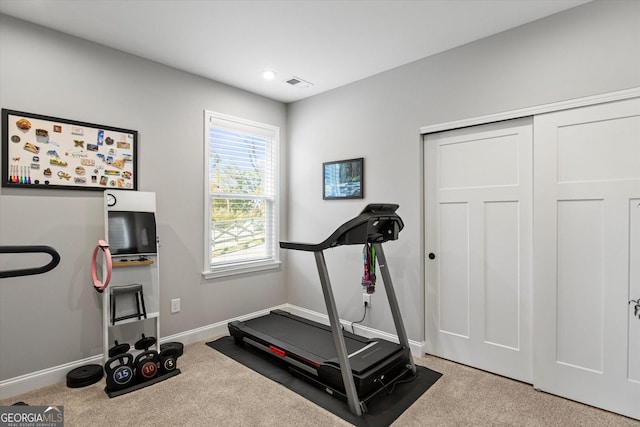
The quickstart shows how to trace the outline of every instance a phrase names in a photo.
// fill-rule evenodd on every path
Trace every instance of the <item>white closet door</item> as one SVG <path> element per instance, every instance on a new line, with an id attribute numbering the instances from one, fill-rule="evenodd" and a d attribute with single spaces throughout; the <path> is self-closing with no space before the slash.
<path id="1" fill-rule="evenodd" d="M 527 118 L 434 134 L 425 135 L 425 174 L 426 252 L 436 257 L 428 256 L 425 262 L 426 280 L 426 352 L 461 363 L 531 383 L 532 377 L 531 323 L 532 171 L 532 120 Z"/>
<path id="2" fill-rule="evenodd" d="M 536 388 L 640 419 L 640 320 L 634 317 L 628 300 L 640 298 L 640 99 L 632 99 L 536 116 L 534 120 L 535 145 L 534 170 L 534 303 L 535 347 L 534 384 Z"/>

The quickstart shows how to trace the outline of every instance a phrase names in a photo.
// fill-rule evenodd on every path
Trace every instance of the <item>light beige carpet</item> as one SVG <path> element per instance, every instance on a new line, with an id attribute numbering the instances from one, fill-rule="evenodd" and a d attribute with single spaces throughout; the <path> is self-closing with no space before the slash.
<path id="1" fill-rule="evenodd" d="M 64 405 L 65 426 L 310 426 L 346 426 L 350 424 L 283 387 L 210 348 L 202 341 L 185 347 L 184 355 L 177 361 L 182 374 L 141 390 L 111 399 L 104 392 L 105 380 L 85 388 L 69 389 L 64 383 L 46 387 L 29 393 L 0 401 L 0 405 L 9 405 L 20 400 L 32 405 Z M 534 390 L 532 386 L 430 356 L 416 358 L 417 363 L 444 374 L 442 377 L 392 425 L 395 426 L 593 426 L 640 427 L 640 421 L 634 420 Z"/>

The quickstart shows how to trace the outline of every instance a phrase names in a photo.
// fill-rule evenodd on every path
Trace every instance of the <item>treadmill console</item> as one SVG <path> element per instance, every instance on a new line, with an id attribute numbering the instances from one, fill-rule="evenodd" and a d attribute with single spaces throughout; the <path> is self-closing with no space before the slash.
<path id="1" fill-rule="evenodd" d="M 385 204 L 379 203 L 377 204 L 368 204 L 363 210 L 360 214 L 393 214 L 398 209 L 399 205 L 397 204 Z"/>
<path id="2" fill-rule="evenodd" d="M 401 218 L 397 215 L 396 211 L 400 205 L 394 204 L 368 204 L 359 215 L 343 224 L 339 227 L 326 239 L 322 242 L 317 244 L 290 242 L 280 242 L 280 247 L 286 249 L 309 251 L 318 252 L 330 248 L 342 245 L 351 245 L 369 243 L 382 243 L 391 240 L 397 240 L 399 233 L 403 228 L 404 224 Z"/>
<path id="3" fill-rule="evenodd" d="M 397 240 L 399 233 L 404 226 L 402 219 L 395 212 L 400 205 L 395 204 L 369 204 L 363 210 L 359 216 L 349 221 L 338 228 L 337 232 L 339 232 L 335 244 L 331 246 L 370 243 L 381 243 L 391 240 Z"/>

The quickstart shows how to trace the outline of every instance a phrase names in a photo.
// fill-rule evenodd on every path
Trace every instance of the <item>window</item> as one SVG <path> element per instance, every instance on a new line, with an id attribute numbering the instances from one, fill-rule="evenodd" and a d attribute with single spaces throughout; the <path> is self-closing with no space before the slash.
<path id="1" fill-rule="evenodd" d="M 205 264 L 204 275 L 208 278 L 275 267 L 279 265 L 278 247 L 277 152 L 279 139 L 279 128 L 242 119 L 205 111 L 205 173 L 206 177 L 205 196 Z"/>

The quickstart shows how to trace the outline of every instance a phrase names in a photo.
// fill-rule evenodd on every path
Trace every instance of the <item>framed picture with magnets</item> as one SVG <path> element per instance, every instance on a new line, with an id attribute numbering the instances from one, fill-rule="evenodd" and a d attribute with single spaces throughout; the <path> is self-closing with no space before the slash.
<path id="1" fill-rule="evenodd" d="M 2 156 L 1 183 L 2 187 L 69 189 L 80 190 L 96 190 L 103 191 L 108 188 L 115 188 L 123 190 L 137 190 L 137 165 L 138 131 L 120 128 L 6 109 L 2 109 Z"/>

